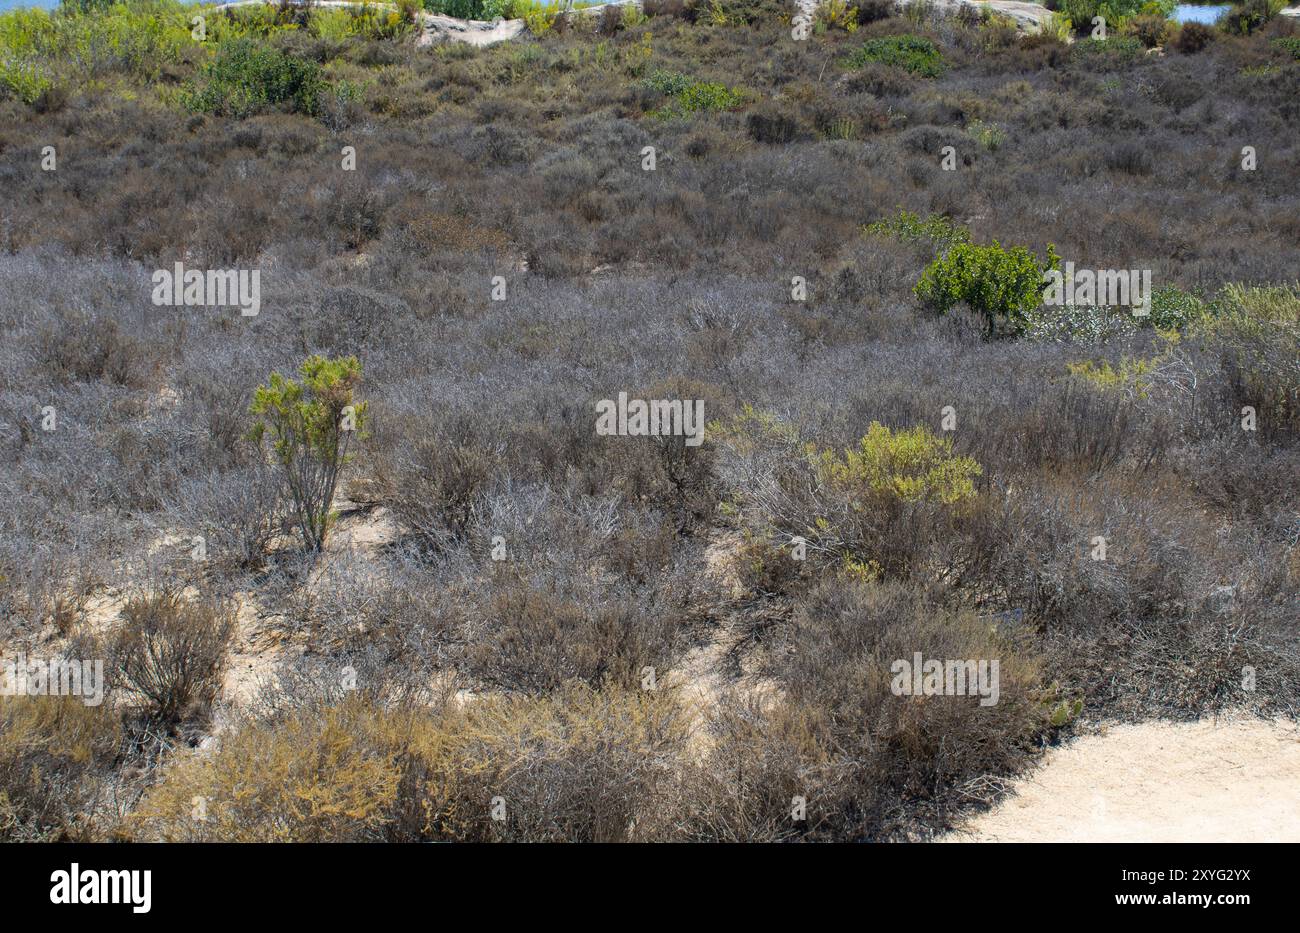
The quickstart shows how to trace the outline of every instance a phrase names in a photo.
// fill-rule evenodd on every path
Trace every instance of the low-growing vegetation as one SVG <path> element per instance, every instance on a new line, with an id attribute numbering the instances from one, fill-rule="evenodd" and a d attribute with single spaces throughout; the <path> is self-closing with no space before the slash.
<path id="1" fill-rule="evenodd" d="M 1253 713 L 1294 718 L 1300 705 L 1300 369 L 1300 69 L 1296 21 L 1251 0 L 1215 26 L 1169 25 L 1167 4 L 1061 2 L 1055 28 L 1026 36 L 1004 18 L 869 1 L 829 5 L 796 41 L 790 4 L 773 0 L 659 0 L 586 14 L 547 4 L 484 0 L 308 9 L 288 3 L 206 12 L 205 37 L 192 35 L 194 8 L 164 0 L 0 13 L 0 647 L 5 655 L 104 660 L 106 697 L 0 697 L 0 838 L 8 840 L 410 841 L 870 841 L 931 839 L 989 803 L 1048 746 L 1095 722 Z M 1149 273 L 1150 301 L 1045 297 L 1045 276 L 1068 263 L 1077 271 Z M 999 662 L 997 689 L 917 691 L 893 667 L 920 656 L 958 663 Z M 484 47 L 444 40 L 429 14 L 525 19 L 527 31 Z M 695 430 L 639 432 L 633 403 L 671 421 Z M 1108 17 L 1108 38 L 1092 39 L 1089 14 Z M 231 295 L 257 271 L 257 301 Z M 597 430 L 597 412 L 612 405 L 617 430 Z"/>

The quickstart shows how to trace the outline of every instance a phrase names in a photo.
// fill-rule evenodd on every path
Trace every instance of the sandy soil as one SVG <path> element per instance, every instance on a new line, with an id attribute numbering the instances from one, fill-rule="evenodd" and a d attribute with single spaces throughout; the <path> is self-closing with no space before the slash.
<path id="1" fill-rule="evenodd" d="M 1296 724 L 1243 718 L 1191 723 L 1154 722 L 1113 726 L 1100 734 L 1085 736 L 1047 754 L 1042 767 L 1013 784 L 1013 796 L 941 841 L 1079 842 L 1300 842 L 1300 728 Z"/>

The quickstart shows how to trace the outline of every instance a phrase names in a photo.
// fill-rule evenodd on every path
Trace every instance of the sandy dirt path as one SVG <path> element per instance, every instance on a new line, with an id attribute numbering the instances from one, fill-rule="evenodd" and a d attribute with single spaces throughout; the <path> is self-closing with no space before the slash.
<path id="1" fill-rule="evenodd" d="M 1294 723 L 1242 718 L 1190 723 L 1153 722 L 1109 727 L 1103 734 L 1085 736 L 1047 753 L 1041 767 L 1013 784 L 1013 796 L 940 841 L 1073 842 L 1300 842 L 1300 728 Z"/>

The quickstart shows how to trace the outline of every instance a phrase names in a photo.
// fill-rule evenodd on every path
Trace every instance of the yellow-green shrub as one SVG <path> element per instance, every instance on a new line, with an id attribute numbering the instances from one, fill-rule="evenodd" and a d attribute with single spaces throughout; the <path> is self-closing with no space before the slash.
<path id="1" fill-rule="evenodd" d="M 0 839 L 84 840 L 96 837 L 94 798 L 120 748 L 122 735 L 120 720 L 107 705 L 87 706 L 79 697 L 0 697 Z"/>
<path id="2" fill-rule="evenodd" d="M 1192 331 L 1193 337 L 1200 338 L 1219 356 L 1233 409 L 1251 406 L 1257 412 L 1260 435 L 1269 438 L 1300 435 L 1300 369 L 1295 365 L 1300 353 L 1300 286 L 1247 287 L 1232 285 L 1222 290 L 1213 305 L 1218 314 L 1207 314 Z"/>
<path id="3" fill-rule="evenodd" d="M 952 443 L 921 426 L 896 431 L 874 422 L 858 445 L 841 453 L 798 442 L 793 427 L 748 407 L 728 424 L 713 426 L 713 436 L 719 440 L 725 472 L 745 479 L 735 485 L 725 508 L 753 535 L 769 541 L 767 565 L 777 548 L 791 556 L 797 538 L 803 539 L 804 558 L 814 564 L 829 562 L 859 578 L 907 575 L 929 565 L 939 542 L 951 540 L 957 525 L 977 512 L 975 480 L 983 470 L 973 458 L 953 454 Z M 771 567 L 749 577 L 797 583 L 805 574 L 775 573 Z"/>
<path id="4" fill-rule="evenodd" d="M 1098 389 L 1128 391 L 1141 398 L 1146 396 L 1151 386 L 1151 375 L 1161 358 L 1146 359 L 1123 356 L 1118 367 L 1113 367 L 1109 361 L 1094 362 L 1090 360 L 1066 363 L 1070 375 L 1080 379 Z"/>
<path id="5" fill-rule="evenodd" d="M 973 479 L 983 472 L 974 458 L 953 456 L 951 439 L 937 437 L 921 424 L 909 430 L 894 431 L 874 421 L 857 449 L 847 449 L 842 457 L 831 451 L 821 451 L 816 460 L 821 480 L 848 493 L 856 500 L 856 508 L 866 508 L 884 498 L 895 498 L 904 502 L 937 502 L 952 506 L 975 495 Z"/>
<path id="6" fill-rule="evenodd" d="M 542 698 L 516 697 L 485 698 L 461 707 L 452 702 L 438 709 L 383 709 L 356 693 L 334 708 L 297 710 L 276 721 L 250 723 L 222 737 L 214 751 L 192 753 L 172 766 L 126 824 L 127 834 L 138 839 L 240 841 L 456 840 L 619 840 L 652 834 L 657 796 L 669 785 L 686 738 L 686 725 L 672 695 L 661 691 L 594 690 L 575 684 Z M 492 820 L 492 799 L 502 797 L 506 820 Z"/>

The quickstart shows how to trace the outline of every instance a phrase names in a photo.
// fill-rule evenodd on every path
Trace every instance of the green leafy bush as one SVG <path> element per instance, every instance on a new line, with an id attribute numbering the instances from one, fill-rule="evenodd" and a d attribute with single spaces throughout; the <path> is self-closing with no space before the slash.
<path id="1" fill-rule="evenodd" d="M 341 40 L 356 36 L 374 39 L 392 39 L 401 35 L 409 29 L 412 20 L 407 18 L 404 11 L 383 9 L 367 4 L 366 5 L 337 9 L 318 9 L 313 12 L 308 28 L 311 34 L 321 38 Z"/>
<path id="2" fill-rule="evenodd" d="M 259 418 L 252 437 L 260 443 L 269 431 L 273 458 L 284 470 L 304 544 L 310 550 L 321 551 L 330 522 L 332 502 L 351 439 L 363 430 L 367 405 L 363 402 L 353 404 L 353 392 L 361 378 L 361 366 L 355 357 L 328 359 L 315 354 L 300 366 L 301 383 L 272 372 L 269 383 L 257 388 L 250 412 Z"/>
<path id="3" fill-rule="evenodd" d="M 500 15 L 505 4 L 500 0 L 425 0 L 424 8 L 430 12 L 463 19 L 484 20 L 490 20 Z"/>
<path id="4" fill-rule="evenodd" d="M 924 77 L 935 78 L 943 74 L 945 67 L 940 50 L 927 38 L 910 34 L 872 38 L 850 56 L 849 65 L 857 67 L 873 62 L 902 68 L 911 73 Z"/>
<path id="5" fill-rule="evenodd" d="M 215 59 L 204 68 L 201 86 L 192 89 L 188 96 L 188 105 L 197 112 L 244 117 L 276 107 L 313 116 L 318 111 L 320 94 L 326 87 L 317 64 L 303 60 L 245 38 L 232 41 L 220 48 Z"/>
<path id="6" fill-rule="evenodd" d="M 1271 44 L 1275 48 L 1282 52 L 1287 54 L 1296 61 L 1300 61 L 1300 36 L 1287 36 L 1273 39 Z"/>
<path id="7" fill-rule="evenodd" d="M 1119 35 L 1110 37 L 1104 40 L 1090 38 L 1074 43 L 1071 47 L 1071 55 L 1074 60 L 1092 68 L 1104 70 L 1110 67 L 1125 66 L 1137 60 L 1145 54 L 1145 48 L 1140 40 L 1134 36 Z"/>
<path id="8" fill-rule="evenodd" d="M 955 223 L 948 217 L 938 214 L 930 215 L 923 219 L 917 214 L 901 210 L 897 215 L 867 225 L 864 229 L 868 234 L 897 239 L 904 242 L 928 241 L 937 252 L 943 252 L 955 244 L 971 242 L 969 229 Z"/>
<path id="9" fill-rule="evenodd" d="M 1286 5 L 1285 0 L 1245 0 L 1235 5 L 1221 17 L 1218 24 L 1221 29 L 1229 34 L 1248 35 L 1254 32 L 1275 18 Z"/>
<path id="10" fill-rule="evenodd" d="M 138 5 L 114 2 L 92 12 L 83 12 L 68 5 L 51 14 L 41 10 L 23 9 L 0 14 L 0 86 L 30 105 L 56 83 L 74 82 L 121 71 L 146 80 L 156 80 L 166 64 L 180 62 L 184 49 L 194 46 L 181 4 Z"/>
<path id="11" fill-rule="evenodd" d="M 1004 248 L 995 240 L 990 246 L 980 246 L 969 243 L 958 243 L 926 269 L 914 290 L 920 301 L 943 314 L 962 301 L 986 319 L 987 334 L 992 334 L 1000 322 L 1015 332 L 1023 331 L 1028 315 L 1042 303 L 1043 278 L 1046 271 L 1056 267 L 1060 260 L 1049 243 L 1047 260 L 1043 264 L 1025 247 Z"/>
<path id="12" fill-rule="evenodd" d="M 653 73 L 643 81 L 643 86 L 671 98 L 671 102 L 664 107 L 652 112 L 655 117 L 664 118 L 689 115 L 698 112 L 722 111 L 734 109 L 744 103 L 743 93 L 719 83 L 703 82 L 684 74 L 660 70 Z"/>
<path id="13" fill-rule="evenodd" d="M 1180 330 L 1206 313 L 1206 303 L 1196 295 L 1182 290 L 1174 286 L 1164 286 L 1154 290 L 1152 294 L 1150 314 L 1146 321 L 1153 327 L 1160 330 Z"/>

